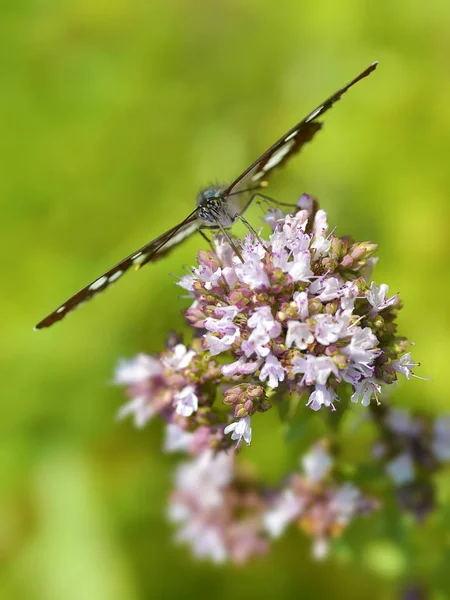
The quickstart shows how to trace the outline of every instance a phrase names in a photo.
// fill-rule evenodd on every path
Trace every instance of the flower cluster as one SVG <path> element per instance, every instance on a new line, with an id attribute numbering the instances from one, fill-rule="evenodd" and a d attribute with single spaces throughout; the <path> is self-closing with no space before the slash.
<path id="1" fill-rule="evenodd" d="M 290 523 L 296 522 L 301 529 L 314 539 L 313 554 L 316 559 L 324 559 L 328 553 L 330 540 L 340 536 L 353 518 L 360 515 L 367 514 L 378 508 L 378 501 L 364 495 L 352 482 L 339 484 L 330 476 L 334 461 L 327 451 L 325 442 L 320 441 L 302 458 L 303 475 L 294 473 L 279 493 L 273 495 L 270 509 L 265 515 L 265 528 L 272 537 L 279 537 Z"/>
<path id="2" fill-rule="evenodd" d="M 250 444 L 252 434 L 251 417 L 270 408 L 270 402 L 286 394 L 305 395 L 309 407 L 316 411 L 324 406 L 336 411 L 336 402 L 350 395 L 352 401 L 368 406 L 373 399 L 379 404 L 382 386 L 392 384 L 400 373 L 409 379 L 416 364 L 406 350 L 410 342 L 397 335 L 395 319 L 401 305 L 397 294 L 389 297 L 387 285 L 370 281 L 376 246 L 369 242 L 357 243 L 328 232 L 327 216 L 309 196 L 303 195 L 295 214 L 283 215 L 278 209 L 269 211 L 265 221 L 273 230 L 266 240 L 249 233 L 242 243 L 239 257 L 224 236 L 215 238 L 215 250 L 198 252 L 198 266 L 177 283 L 191 294 L 193 302 L 186 312 L 188 323 L 198 332 L 189 346 L 174 342 L 156 358 L 142 355 L 119 366 L 116 382 L 129 385 L 130 402 L 122 410 L 121 415 L 134 414 L 137 425 L 142 426 L 156 413 L 190 431 L 201 426 L 210 427 L 212 447 L 231 445 L 229 440 Z"/>
<path id="3" fill-rule="evenodd" d="M 248 482 L 240 481 L 237 475 L 234 452 L 222 452 L 215 455 L 209 450 L 190 461 L 179 465 L 176 474 L 176 487 L 169 502 L 169 517 L 178 527 L 177 539 L 190 545 L 196 557 L 207 557 L 219 563 L 229 560 L 236 563 L 246 562 L 252 556 L 265 553 L 269 547 L 261 526 L 263 510 L 265 506 L 264 500 Z"/>
<path id="4" fill-rule="evenodd" d="M 356 516 L 376 510 L 380 503 L 364 493 L 355 482 L 343 481 L 339 474 L 339 451 L 330 452 L 325 441 L 318 442 L 302 459 L 302 473 L 289 474 L 275 489 L 264 486 L 237 461 L 237 449 L 252 442 L 253 415 L 266 412 L 273 405 L 295 408 L 302 397 L 306 401 L 301 420 L 324 407 L 333 412 L 346 410 L 346 398 L 369 409 L 363 413 L 375 425 L 378 438 L 373 452 L 397 487 L 399 504 L 420 517 L 430 508 L 429 495 L 434 489 L 430 480 L 421 475 L 450 458 L 450 424 L 445 418 L 433 425 L 380 405 L 382 388 L 395 382 L 400 374 L 410 379 L 417 364 L 407 350 L 410 342 L 397 334 L 396 317 L 401 304 L 397 294 L 389 296 L 387 285 L 370 281 L 376 246 L 369 242 L 358 243 L 329 231 L 326 215 L 309 196 L 303 195 L 294 214 L 283 215 L 278 209 L 270 209 L 264 220 L 270 234 L 252 232 L 241 242 L 218 235 L 211 250 L 198 252 L 198 266 L 177 282 L 193 300 L 184 315 L 194 334 L 189 344 L 171 335 L 163 352 L 156 356 L 141 355 L 121 362 L 116 373 L 116 382 L 127 387 L 128 402 L 122 407 L 119 417 L 132 416 L 140 428 L 156 415 L 166 423 L 165 452 L 184 452 L 190 458 L 178 467 L 168 515 L 175 524 L 178 539 L 187 543 L 197 557 L 240 563 L 268 551 L 270 540 L 277 537 L 293 523 L 313 539 L 313 555 L 319 559 L 327 555 L 331 541 L 342 533 Z M 336 424 L 334 434 L 336 440 L 340 429 Z M 280 410 L 288 415 L 296 411 Z"/>
<path id="5" fill-rule="evenodd" d="M 279 537 L 287 526 L 294 522 L 314 540 L 313 556 L 320 559 L 327 555 L 330 539 L 339 537 L 354 517 L 373 511 L 378 506 L 375 501 L 365 496 L 353 485 L 349 483 L 338 485 L 330 475 L 333 460 L 325 449 L 323 442 L 318 442 L 312 450 L 303 457 L 303 475 L 293 474 L 286 485 L 280 490 L 262 489 L 260 484 L 240 470 L 235 460 L 235 452 L 213 454 L 210 450 L 179 466 L 176 475 L 176 486 L 169 503 L 169 518 L 177 525 L 177 540 L 189 544 L 196 557 L 209 558 L 216 562 L 231 561 L 235 563 L 241 563 L 256 555 L 266 553 L 269 546 L 269 539 Z"/>

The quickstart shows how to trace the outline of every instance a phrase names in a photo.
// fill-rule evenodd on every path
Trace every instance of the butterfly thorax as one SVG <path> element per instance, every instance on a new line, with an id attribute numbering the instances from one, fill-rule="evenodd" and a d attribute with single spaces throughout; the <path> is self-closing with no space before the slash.
<path id="1" fill-rule="evenodd" d="M 233 206 L 229 201 L 230 199 L 223 195 L 223 191 L 227 186 L 212 186 L 200 192 L 197 201 L 197 215 L 199 220 L 209 227 L 217 227 L 218 222 L 224 227 L 230 227 L 234 222 L 238 209 Z"/>

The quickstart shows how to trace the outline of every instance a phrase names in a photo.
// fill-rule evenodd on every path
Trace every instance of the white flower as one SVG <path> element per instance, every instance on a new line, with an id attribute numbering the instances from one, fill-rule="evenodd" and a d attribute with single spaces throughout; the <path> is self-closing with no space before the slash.
<path id="1" fill-rule="evenodd" d="M 311 249 L 315 251 L 313 255 L 313 260 L 316 261 L 322 256 L 326 255 L 330 249 L 331 245 L 331 240 L 322 236 L 316 236 L 313 241 L 311 245 Z"/>
<path id="2" fill-rule="evenodd" d="M 333 402 L 337 399 L 336 393 L 330 388 L 328 388 L 324 385 L 320 384 L 316 384 L 314 392 L 310 394 L 307 404 L 308 407 L 315 411 L 320 410 L 322 406 L 328 407 L 331 406 L 334 408 Z"/>
<path id="3" fill-rule="evenodd" d="M 210 266 L 205 264 L 201 264 L 198 268 L 193 269 L 194 273 L 201 281 L 205 283 L 205 289 L 210 290 L 218 283 L 222 275 L 221 267 L 219 267 L 214 271 Z"/>
<path id="4" fill-rule="evenodd" d="M 328 229 L 327 213 L 324 210 L 320 209 L 316 212 L 314 219 L 313 226 L 313 232 L 316 237 L 321 236 L 325 236 Z"/>
<path id="5" fill-rule="evenodd" d="M 398 372 L 404 375 L 408 380 L 412 377 L 417 377 L 412 373 L 412 369 L 421 365 L 419 363 L 414 362 L 409 352 L 400 357 L 399 361 L 392 363 L 393 368 Z"/>
<path id="6" fill-rule="evenodd" d="M 358 295 L 358 289 L 356 285 L 353 281 L 347 281 L 341 289 L 341 298 L 340 302 L 342 311 L 344 311 L 344 314 L 351 314 L 354 308 L 355 301 Z"/>
<path id="7" fill-rule="evenodd" d="M 279 538 L 289 524 L 300 515 L 303 509 L 303 503 L 299 497 L 290 489 L 285 489 L 280 495 L 271 510 L 267 511 L 263 516 L 264 526 L 265 529 L 272 538 Z"/>
<path id="8" fill-rule="evenodd" d="M 287 263 L 285 270 L 295 282 L 300 281 L 307 282 L 314 275 L 310 267 L 310 253 L 307 251 L 302 251 L 294 255 L 294 260 Z"/>
<path id="9" fill-rule="evenodd" d="M 310 294 L 316 295 L 323 302 L 327 302 L 340 296 L 341 295 L 342 281 L 339 277 L 328 277 L 324 278 L 322 277 L 315 280 L 310 286 L 309 290 Z"/>
<path id="10" fill-rule="evenodd" d="M 206 334 L 204 338 L 211 355 L 214 356 L 229 349 L 240 335 L 240 327 L 232 321 L 239 311 L 235 306 L 218 307 L 215 312 L 222 315 L 220 319 L 209 317 L 205 320 L 204 324 L 206 329 L 214 333 L 218 333 L 223 337 L 219 338 L 210 334 Z"/>
<path id="11" fill-rule="evenodd" d="M 307 221 L 303 219 L 303 215 L 298 213 L 294 215 L 288 214 L 286 215 L 282 225 L 282 230 L 286 237 L 286 245 L 292 250 L 296 252 L 300 252 L 308 249 L 310 242 L 310 237 L 305 232 Z"/>
<path id="12" fill-rule="evenodd" d="M 182 276 L 179 281 L 175 283 L 184 289 L 191 292 L 194 288 L 194 283 L 196 279 L 195 275 L 191 274 L 190 274 Z"/>
<path id="13" fill-rule="evenodd" d="M 305 292 L 295 292 L 293 296 L 293 300 L 297 306 L 298 312 L 301 320 L 305 320 L 309 315 L 308 294 Z"/>
<path id="14" fill-rule="evenodd" d="M 252 289 L 256 289 L 262 287 L 269 287 L 270 283 L 261 259 L 264 255 L 265 251 L 259 242 L 255 243 L 250 236 L 247 236 L 244 242 L 243 253 L 244 262 L 237 262 L 235 269 L 236 274 L 239 280 L 247 285 Z"/>
<path id="15" fill-rule="evenodd" d="M 222 366 L 221 370 L 222 374 L 226 377 L 231 377 L 237 375 L 247 375 L 255 372 L 259 367 L 262 361 L 258 360 L 252 362 L 246 361 L 244 357 L 240 357 L 240 358 L 232 363 L 227 364 Z"/>
<path id="16" fill-rule="evenodd" d="M 237 421 L 230 424 L 224 429 L 224 434 L 232 433 L 231 438 L 233 440 L 237 440 L 237 448 L 242 442 L 243 439 L 247 445 L 250 445 L 252 437 L 252 431 L 250 423 L 250 416 L 242 418 Z"/>
<path id="17" fill-rule="evenodd" d="M 118 412 L 118 418 L 122 419 L 130 415 L 133 415 L 136 428 L 141 428 L 154 416 L 155 412 L 146 394 L 143 395 L 138 395 L 124 405 Z"/>
<path id="18" fill-rule="evenodd" d="M 197 503 L 204 508 L 216 507 L 221 505 L 223 501 L 222 489 L 228 485 L 233 477 L 233 455 L 224 452 L 220 452 L 216 454 L 211 450 L 207 450 L 194 459 L 183 463 L 178 468 L 175 476 L 177 489 L 188 493 L 195 497 Z"/>
<path id="19" fill-rule="evenodd" d="M 357 403 L 361 398 L 361 402 L 363 406 L 368 406 L 373 396 L 375 397 L 377 404 L 379 404 L 378 394 L 381 392 L 381 386 L 372 378 L 367 378 L 356 384 L 355 388 L 355 392 L 351 395 L 351 401 Z"/>
<path id="20" fill-rule="evenodd" d="M 339 371 L 336 365 L 330 357 L 322 356 L 317 357 L 312 355 L 307 355 L 306 358 L 295 356 L 292 362 L 293 368 L 292 370 L 293 374 L 304 373 L 304 377 L 303 379 L 307 386 L 316 383 L 324 385 L 332 372 L 338 378 Z"/>
<path id="21" fill-rule="evenodd" d="M 165 356 L 162 360 L 165 366 L 173 369 L 174 370 L 181 370 L 187 368 L 195 354 L 193 350 L 188 351 L 186 347 L 182 344 L 178 344 L 173 348 L 173 352 L 171 356 Z"/>
<path id="22" fill-rule="evenodd" d="M 269 387 L 274 388 L 278 387 L 278 383 L 284 380 L 285 374 L 284 370 L 279 360 L 273 355 L 269 354 L 266 359 L 264 365 L 261 370 L 259 377 L 260 381 L 265 381 L 268 377 L 268 383 Z"/>
<path id="23" fill-rule="evenodd" d="M 254 329 L 248 339 L 243 341 L 240 348 L 244 351 L 246 357 L 250 357 L 252 354 L 256 354 L 258 357 L 263 358 L 267 356 L 270 352 L 270 349 L 265 345 L 270 342 L 270 338 L 267 333 L 260 329 Z"/>
<path id="24" fill-rule="evenodd" d="M 253 329 L 257 328 L 267 333 L 271 339 L 275 338 L 281 334 L 281 324 L 274 319 L 270 307 L 266 306 L 256 308 L 251 316 L 248 320 L 248 326 Z"/>
<path id="25" fill-rule="evenodd" d="M 411 483 L 415 479 L 414 464 L 410 455 L 408 452 L 404 452 L 389 462 L 386 466 L 386 471 L 393 482 L 397 485 L 402 485 L 407 483 Z"/>
<path id="26" fill-rule="evenodd" d="M 314 343 L 314 337 L 308 327 L 306 323 L 301 322 L 297 321 L 288 321 L 287 325 L 286 344 L 287 347 L 290 348 L 295 344 L 296 347 L 302 350 L 307 348 L 308 345 Z"/>
<path id="27" fill-rule="evenodd" d="M 285 216 L 281 209 L 277 208 L 269 208 L 268 212 L 265 215 L 261 220 L 269 225 L 272 230 L 275 230 L 278 221 L 282 220 Z"/>
<path id="28" fill-rule="evenodd" d="M 231 344 L 229 342 L 229 338 L 225 337 L 221 339 L 211 334 L 205 334 L 204 337 L 206 344 L 206 346 L 210 352 L 211 356 L 215 356 L 221 353 L 226 351 L 230 348 Z"/>
<path id="29" fill-rule="evenodd" d="M 214 237 L 214 242 L 216 253 L 222 265 L 222 274 L 224 268 L 233 268 L 233 261 L 235 254 L 233 249 L 226 238 L 222 235 L 218 235 Z"/>
<path id="30" fill-rule="evenodd" d="M 327 314 L 318 314 L 315 318 L 316 322 L 314 336 L 319 343 L 326 346 L 336 342 L 344 334 L 347 329 L 348 319 L 339 320 L 331 315 Z"/>
<path id="31" fill-rule="evenodd" d="M 360 369 L 357 369 L 351 366 L 344 369 L 341 373 L 342 379 L 347 382 L 352 384 L 354 388 L 363 376 L 363 374 Z M 373 371 L 369 370 L 364 376 L 369 376 Z"/>
<path id="32" fill-rule="evenodd" d="M 364 328 L 356 327 L 350 342 L 350 344 L 342 349 L 343 353 L 350 357 L 355 364 L 353 366 L 357 368 L 361 366 L 364 367 L 368 367 L 378 355 L 380 351 L 377 347 L 378 343 L 378 340 L 369 327 Z"/>
<path id="33" fill-rule="evenodd" d="M 327 453 L 321 443 L 317 443 L 310 451 L 303 456 L 301 461 L 304 472 L 310 482 L 315 483 L 321 482 L 329 472 L 333 464 L 333 461 L 328 452 Z"/>
<path id="34" fill-rule="evenodd" d="M 255 353 L 261 358 L 267 357 L 271 349 L 267 345 L 271 339 L 277 337 L 281 332 L 281 324 L 275 320 L 268 306 L 256 308 L 246 324 L 253 330 L 248 339 L 243 341 L 241 347 L 247 357 Z"/>
<path id="35" fill-rule="evenodd" d="M 186 431 L 177 425 L 173 423 L 169 423 L 166 428 L 166 434 L 164 444 L 164 451 L 169 453 L 170 452 L 178 452 L 176 451 L 188 452 L 193 437 L 193 433 Z"/>
<path id="36" fill-rule="evenodd" d="M 386 301 L 386 296 L 388 292 L 388 285 L 382 283 L 378 288 L 375 282 L 372 281 L 369 290 L 366 295 L 366 298 L 376 311 L 380 311 L 387 307 L 396 303 L 398 298 L 396 294 L 387 300 Z"/>
<path id="37" fill-rule="evenodd" d="M 193 515 L 191 520 L 187 521 L 179 531 L 176 537 L 177 541 L 182 542 L 186 542 L 190 544 L 194 555 L 197 559 L 210 558 L 215 564 L 222 564 L 227 560 L 228 554 L 220 529 L 213 525 L 207 525 L 204 521 L 195 521 L 195 515 Z"/>
<path id="38" fill-rule="evenodd" d="M 121 360 L 116 371 L 115 382 L 117 384 L 131 385 L 140 383 L 152 377 L 159 376 L 162 372 L 162 366 L 160 361 L 150 356 L 144 354 L 140 354 L 130 360 Z"/>
<path id="39" fill-rule="evenodd" d="M 195 388 L 191 385 L 187 385 L 181 391 L 174 394 L 174 398 L 177 402 L 176 407 L 176 413 L 182 416 L 187 417 L 191 416 L 198 408 L 198 398 L 195 392 Z"/>

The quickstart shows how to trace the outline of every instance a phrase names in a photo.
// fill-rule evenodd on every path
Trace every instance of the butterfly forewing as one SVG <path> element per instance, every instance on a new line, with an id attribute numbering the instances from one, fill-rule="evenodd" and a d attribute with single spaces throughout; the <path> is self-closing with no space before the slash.
<path id="1" fill-rule="evenodd" d="M 322 123 L 316 120 L 334 105 L 348 89 L 375 70 L 378 63 L 374 62 L 366 69 L 345 86 L 341 88 L 321 104 L 280 138 L 242 173 L 224 192 L 225 196 L 237 190 L 247 188 L 253 184 L 257 184 L 267 179 L 273 170 L 282 165 L 301 149 L 303 145 L 312 140 L 313 136 L 322 128 Z"/>
<path id="2" fill-rule="evenodd" d="M 195 211 L 184 221 L 134 252 L 71 297 L 63 304 L 36 325 L 35 329 L 41 329 L 49 326 L 62 319 L 70 312 L 82 304 L 106 289 L 113 283 L 120 279 L 132 266 L 140 267 L 149 262 L 155 261 L 164 256 L 169 250 L 195 232 L 198 228 L 198 223 Z"/>
<path id="3" fill-rule="evenodd" d="M 314 136 L 321 128 L 322 124 L 318 119 L 353 85 L 370 74 L 376 67 L 378 63 L 373 63 L 348 84 L 340 89 L 297 124 L 278 140 L 225 189 L 221 190 L 220 196 L 214 197 L 215 202 L 220 201 L 227 202 L 230 195 L 234 195 L 239 204 L 245 201 L 244 208 L 238 208 L 242 213 L 251 201 L 246 194 L 240 193 L 246 190 L 257 189 L 271 174 L 274 169 L 281 166 L 303 147 L 308 142 L 312 140 Z M 201 215 L 197 212 L 200 205 L 182 222 L 122 260 L 108 271 L 78 292 L 37 325 L 36 329 L 45 328 L 62 319 L 67 314 L 108 287 L 117 280 L 134 265 L 138 268 L 163 256 L 172 248 L 188 237 L 202 225 Z M 222 229 L 229 226 L 223 224 L 216 218 L 217 226 Z M 231 221 L 236 217 L 232 214 Z"/>

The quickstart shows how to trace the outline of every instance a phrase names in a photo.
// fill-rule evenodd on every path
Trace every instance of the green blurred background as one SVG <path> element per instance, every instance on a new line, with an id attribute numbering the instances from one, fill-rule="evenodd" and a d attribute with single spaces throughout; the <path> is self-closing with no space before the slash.
<path id="1" fill-rule="evenodd" d="M 283 598 L 395 598 L 418 564 L 436 599 L 446 597 L 446 557 L 450 537 L 432 517 L 413 539 L 400 540 L 389 529 L 355 523 L 356 556 L 343 554 L 323 565 L 311 562 L 309 541 L 295 531 L 274 545 L 269 556 L 242 567 L 218 567 L 192 561 L 187 550 L 174 545 L 164 516 L 175 460 L 161 454 L 162 426 L 155 421 L 142 432 L 114 419 L 124 394 L 110 385 L 117 358 L 161 350 L 168 329 L 183 330 L 182 301 L 169 273 L 181 274 L 185 263 L 191 265 L 201 238 L 192 240 L 166 260 L 127 277 L 106 294 L 51 329 L 34 334 L 32 326 L 76 290 L 188 213 L 201 186 L 233 177 L 288 128 L 374 60 L 381 61 L 378 70 L 352 90 L 327 116 L 324 131 L 277 179 L 270 192 L 283 201 L 293 201 L 304 191 L 318 196 L 338 231 L 380 243 L 376 280 L 400 292 L 405 305 L 400 318 L 401 330 L 416 342 L 414 357 L 423 363 L 420 372 L 434 380 L 402 382 L 388 401 L 434 413 L 450 410 L 445 374 L 448 357 L 449 313 L 448 309 L 450 89 L 450 4 L 441 0 L 361 2 L 236 0 L 202 2 L 189 0 L 3 0 L 0 5 L 0 162 L 2 274 L 1 316 L 2 416 L 1 447 L 0 597 L 10 600 L 140 600 L 146 598 L 267 598 L 277 595 Z M 254 421 L 254 445 L 247 452 L 268 482 L 278 480 L 291 460 L 283 447 L 276 413 Z"/>

